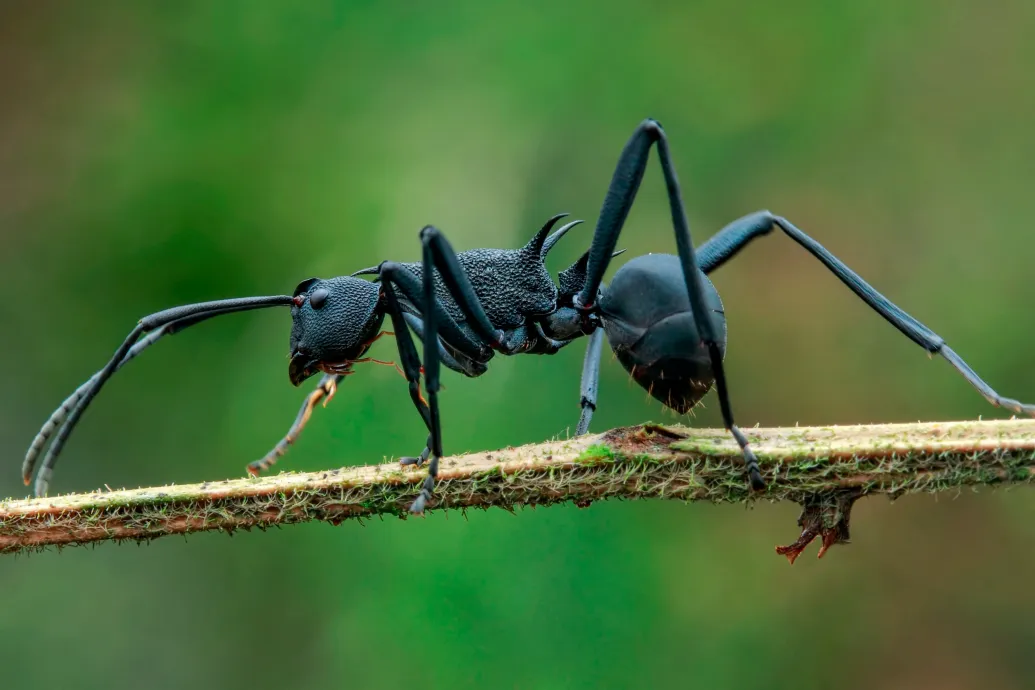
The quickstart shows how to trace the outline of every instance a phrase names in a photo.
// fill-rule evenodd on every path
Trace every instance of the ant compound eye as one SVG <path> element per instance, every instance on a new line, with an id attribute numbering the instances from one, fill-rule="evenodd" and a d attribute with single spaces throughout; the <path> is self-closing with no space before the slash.
<path id="1" fill-rule="evenodd" d="M 310 305 L 315 309 L 319 309 L 323 307 L 326 302 L 329 295 L 329 291 L 325 289 L 321 288 L 314 291 L 309 297 Z"/>

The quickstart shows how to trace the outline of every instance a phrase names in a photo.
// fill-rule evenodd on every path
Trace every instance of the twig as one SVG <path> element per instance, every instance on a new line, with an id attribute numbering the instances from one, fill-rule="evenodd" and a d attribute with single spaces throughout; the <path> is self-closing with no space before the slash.
<path id="1" fill-rule="evenodd" d="M 763 493 L 749 493 L 738 448 L 724 430 L 648 425 L 613 430 L 607 433 L 443 459 L 439 482 L 428 510 L 544 505 L 571 501 L 581 506 L 606 498 L 663 498 L 690 501 L 737 502 L 757 500 L 791 500 L 803 505 L 801 538 L 793 545 L 776 549 L 792 561 L 813 537 L 823 537 L 824 548 L 847 540 L 851 504 L 862 495 L 881 493 L 895 498 L 906 493 L 945 491 L 972 485 L 1032 481 L 1035 464 L 1035 420 L 827 427 L 746 429 L 769 486 Z M 424 470 L 386 464 L 304 473 L 287 473 L 203 483 L 0 502 L 0 551 L 10 553 L 106 540 L 142 540 L 206 530 L 234 530 L 321 520 L 337 524 L 346 519 L 388 514 L 407 517 L 406 509 L 419 490 Z"/>

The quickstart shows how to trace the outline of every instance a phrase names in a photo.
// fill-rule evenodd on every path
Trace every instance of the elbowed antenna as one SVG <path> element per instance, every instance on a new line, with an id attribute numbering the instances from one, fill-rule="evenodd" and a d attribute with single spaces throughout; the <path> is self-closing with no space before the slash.
<path id="1" fill-rule="evenodd" d="M 114 372 L 164 335 L 175 333 L 213 317 L 225 314 L 277 306 L 292 306 L 294 297 L 285 295 L 221 300 L 174 307 L 142 318 L 105 367 L 73 393 L 50 417 L 31 444 L 24 461 L 22 471 L 25 484 L 29 484 L 39 455 L 57 424 L 61 425 L 45 456 L 35 484 L 35 495 L 40 496 L 46 494 L 57 458 L 83 412 Z M 153 331 L 158 331 L 139 342 L 142 335 Z"/>
<path id="2" fill-rule="evenodd" d="M 27 486 L 31 480 L 31 475 L 39 454 L 54 433 L 64 422 L 101 374 L 103 368 L 80 386 L 55 410 L 41 428 L 29 448 L 22 466 L 23 480 Z M 150 332 L 134 344 L 113 370 L 117 371 L 165 335 L 171 335 L 207 319 L 234 311 L 230 310 L 214 310 L 178 319 Z"/>

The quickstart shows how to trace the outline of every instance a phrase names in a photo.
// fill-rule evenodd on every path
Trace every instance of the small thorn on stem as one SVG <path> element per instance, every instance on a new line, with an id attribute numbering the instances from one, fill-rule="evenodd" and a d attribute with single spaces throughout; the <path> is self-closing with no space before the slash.
<path id="1" fill-rule="evenodd" d="M 776 546 L 775 550 L 777 554 L 785 556 L 792 566 L 796 560 L 810 543 L 814 540 L 818 533 L 814 528 L 805 528 L 802 532 L 798 539 L 791 544 L 784 546 Z"/>

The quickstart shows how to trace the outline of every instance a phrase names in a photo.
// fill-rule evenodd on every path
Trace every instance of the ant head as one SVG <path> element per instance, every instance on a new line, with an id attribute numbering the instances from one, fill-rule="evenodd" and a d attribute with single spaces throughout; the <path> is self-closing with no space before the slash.
<path id="1" fill-rule="evenodd" d="M 292 297 L 292 327 L 290 339 L 290 357 L 289 374 L 292 384 L 297 386 L 327 365 L 342 364 L 361 357 L 376 335 L 385 315 L 378 308 L 380 286 L 359 278 L 345 276 L 323 280 L 316 278 L 305 280 L 296 287 Z"/>

